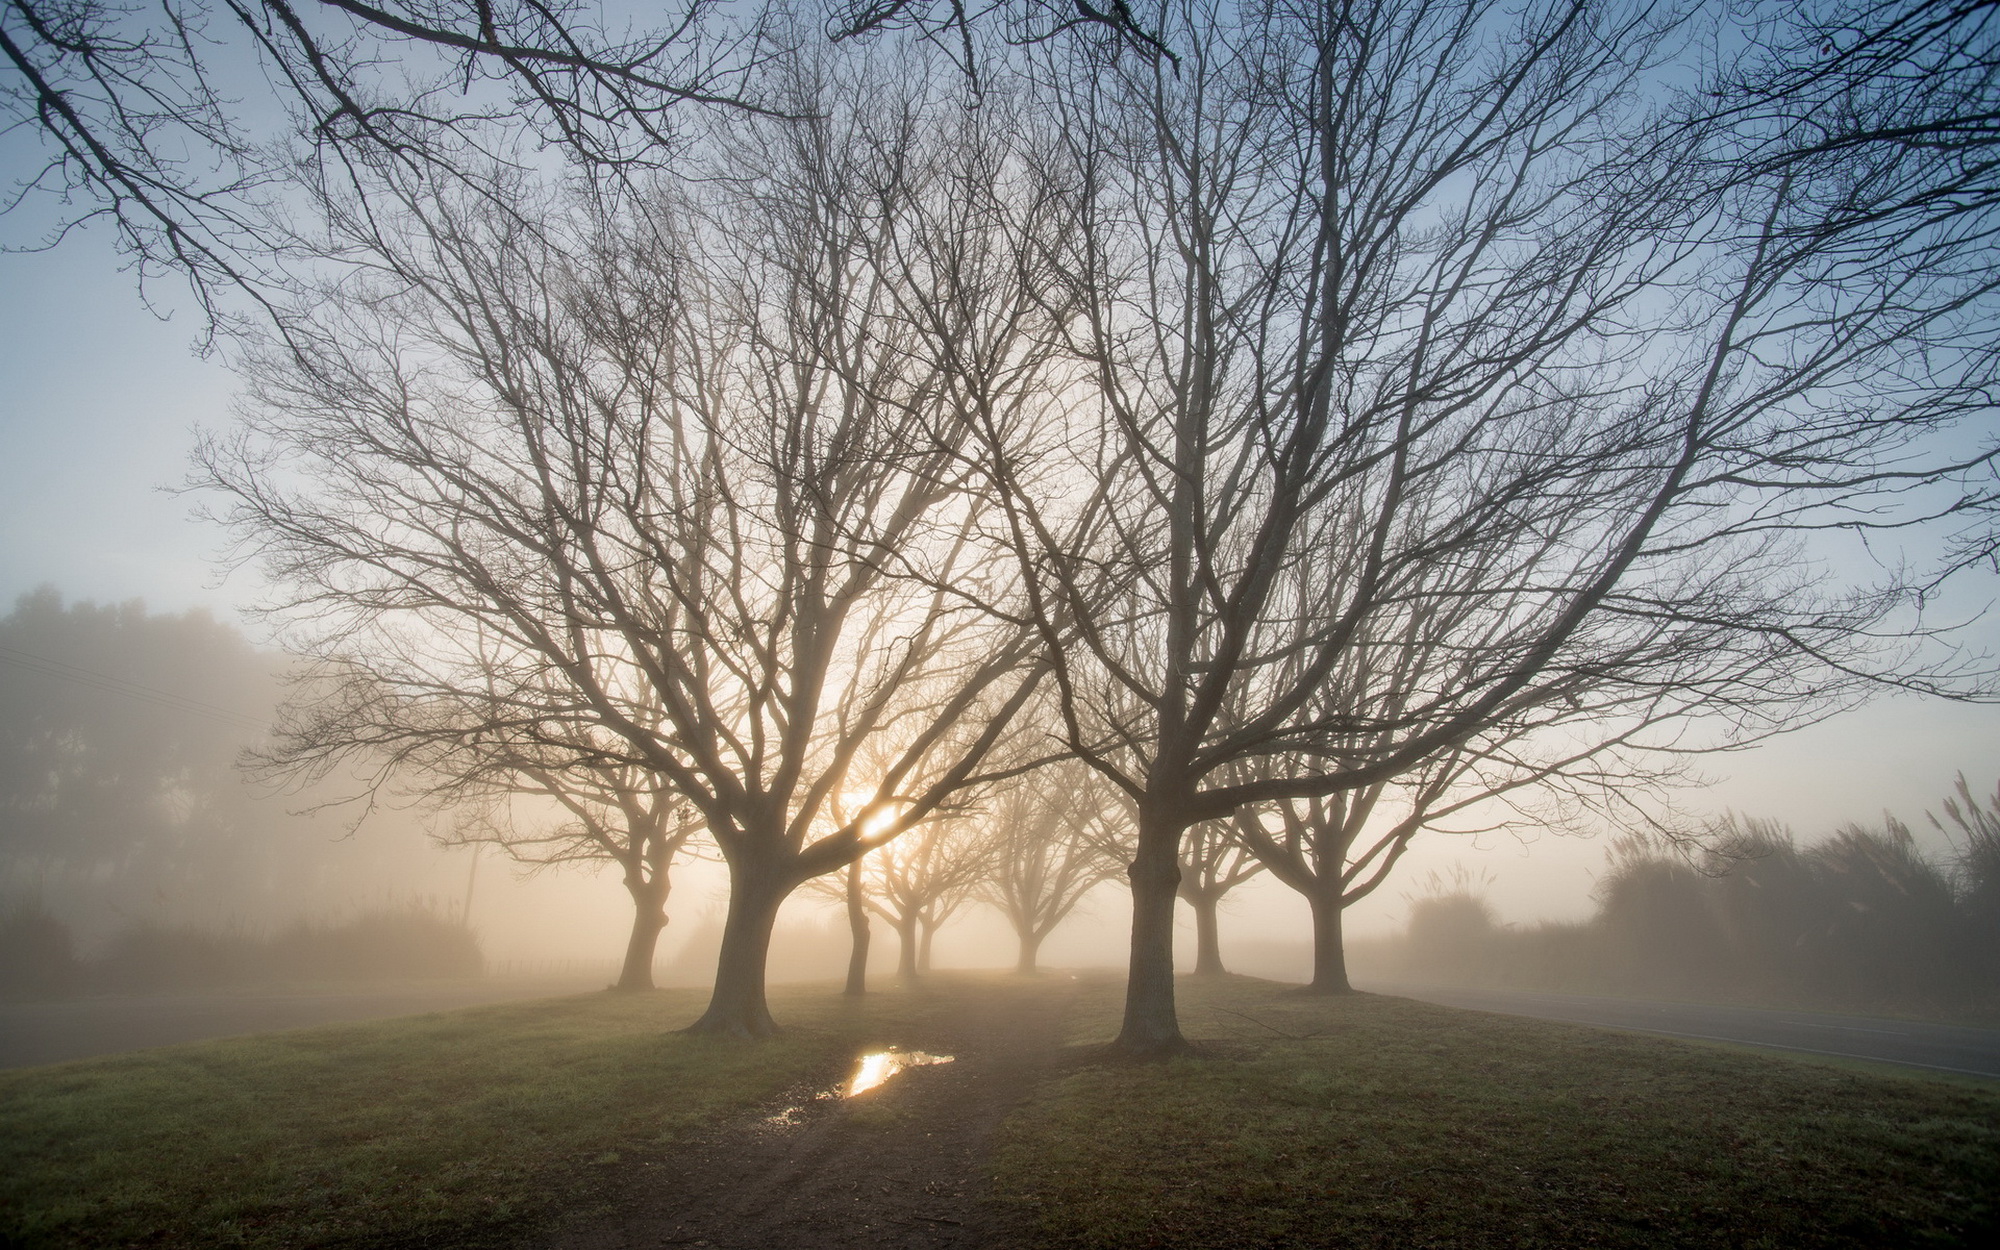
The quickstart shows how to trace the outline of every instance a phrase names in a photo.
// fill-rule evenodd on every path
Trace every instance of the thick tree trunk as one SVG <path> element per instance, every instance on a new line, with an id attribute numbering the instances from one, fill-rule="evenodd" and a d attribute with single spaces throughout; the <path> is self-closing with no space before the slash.
<path id="1" fill-rule="evenodd" d="M 689 1026 L 688 1032 L 744 1038 L 765 1038 L 779 1031 L 768 1010 L 765 988 L 766 967 L 772 932 L 778 910 L 789 889 L 770 873 L 732 864 L 730 897 L 712 999 L 703 1016 Z"/>
<path id="2" fill-rule="evenodd" d="M 866 991 L 867 962 L 871 940 L 871 926 L 862 895 L 860 874 L 861 862 L 857 859 L 849 868 L 847 876 L 846 901 L 851 937 L 851 950 L 844 992 L 847 996 L 863 996 Z"/>
<path id="3" fill-rule="evenodd" d="M 936 930 L 936 926 L 919 919 L 920 934 L 918 956 L 918 969 L 921 974 L 929 974 L 932 969 L 932 956 L 933 938 Z"/>
<path id="4" fill-rule="evenodd" d="M 1179 1029 L 1175 1004 L 1173 952 L 1173 926 L 1180 874 L 1178 849 L 1187 824 L 1176 816 L 1141 806 L 1137 853 L 1128 868 L 1133 904 L 1131 948 L 1123 1026 L 1113 1046 L 1124 1053 L 1144 1057 L 1163 1057 L 1187 1050 L 1187 1044 Z"/>
<path id="5" fill-rule="evenodd" d="M 898 980 L 906 984 L 914 983 L 919 977 L 917 919 L 913 916 L 896 925 L 899 941 Z"/>
<path id="6" fill-rule="evenodd" d="M 1226 972 L 1220 953 L 1218 921 L 1219 898 L 1195 892 L 1188 900 L 1194 913 L 1197 937 L 1197 955 L 1194 974 L 1204 976 L 1219 976 Z"/>
<path id="7" fill-rule="evenodd" d="M 1017 930 L 1019 949 L 1017 961 L 1017 973 L 1027 975 L 1038 973 L 1038 951 L 1040 939 L 1033 936 L 1031 930 Z"/>
<path id="8" fill-rule="evenodd" d="M 1347 976 L 1344 959 L 1343 908 L 1337 885 L 1329 898 L 1316 893 L 1308 897 L 1312 912 L 1314 959 L 1313 980 L 1301 991 L 1309 994 L 1338 995 L 1353 992 Z"/>

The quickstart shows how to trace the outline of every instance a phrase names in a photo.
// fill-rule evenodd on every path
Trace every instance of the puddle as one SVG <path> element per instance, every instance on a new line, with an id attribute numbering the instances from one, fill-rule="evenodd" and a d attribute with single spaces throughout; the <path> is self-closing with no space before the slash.
<path id="1" fill-rule="evenodd" d="M 804 1123 L 809 1102 L 790 1106 L 775 1114 L 765 1117 L 764 1124 L 776 1127 L 792 1127 Z M 821 1092 L 813 1097 L 812 1102 L 823 1101 L 836 1096 L 830 1092 Z"/>
<path id="2" fill-rule="evenodd" d="M 891 1049 L 865 1055 L 861 1058 L 856 1072 L 842 1091 L 843 1096 L 852 1097 L 872 1090 L 907 1068 L 952 1063 L 955 1056 Z"/>
<path id="3" fill-rule="evenodd" d="M 853 1077 L 840 1088 L 821 1091 L 805 1102 L 792 1105 L 775 1114 L 765 1117 L 764 1123 L 777 1127 L 790 1127 L 804 1123 L 807 1110 L 812 1104 L 866 1093 L 880 1086 L 905 1069 L 955 1062 L 955 1056 L 893 1049 L 862 1055 Z"/>

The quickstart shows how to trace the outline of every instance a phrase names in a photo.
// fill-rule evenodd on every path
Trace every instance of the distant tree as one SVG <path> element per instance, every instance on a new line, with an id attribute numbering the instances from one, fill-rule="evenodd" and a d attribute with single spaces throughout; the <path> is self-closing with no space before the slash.
<path id="1" fill-rule="evenodd" d="M 410 898 L 437 888 L 445 864 L 425 854 L 429 841 L 415 816 L 381 811 L 360 822 L 313 812 L 341 795 L 339 785 L 275 793 L 242 770 L 245 753 L 269 743 L 295 660 L 253 647 L 241 631 L 200 612 L 154 614 L 135 601 L 117 605 L 70 602 L 46 588 L 22 597 L 0 623 L 0 907 L 24 897 L 60 917 L 88 947 L 115 924 L 214 925 L 224 921 L 254 927 L 318 915 L 367 901 Z"/>
<path id="2" fill-rule="evenodd" d="M 899 946 L 897 977 L 909 984 L 930 971 L 931 944 L 937 931 L 972 897 L 993 870 L 994 841 L 989 831 L 971 817 L 945 815 L 927 821 L 859 861 L 859 872 L 840 880 L 826 879 L 816 885 L 816 892 L 845 899 L 851 886 L 864 909 L 888 923 L 897 935 Z M 860 945 L 855 958 L 861 958 L 866 945 Z"/>
<path id="3" fill-rule="evenodd" d="M 638 765 L 605 763 L 594 766 L 574 764 L 559 772 L 522 765 L 511 770 L 513 795 L 552 799 L 568 817 L 551 824 L 520 813 L 504 798 L 488 804 L 478 816 L 459 820 L 450 836 L 458 843 L 498 845 L 517 862 L 537 867 L 614 862 L 635 911 L 615 990 L 640 991 L 655 989 L 652 972 L 659 937 L 669 923 L 666 907 L 674 862 L 703 827 L 693 806 Z"/>
<path id="4" fill-rule="evenodd" d="M 1687 831 L 1645 802 L 1678 779 L 1684 765 L 1675 756 L 1653 757 L 1629 748 L 1686 705 L 1662 691 L 1649 698 L 1624 690 L 1605 690 L 1576 674 L 1541 685 L 1536 706 L 1508 723 L 1492 724 L 1477 741 L 1436 753 L 1398 775 L 1335 794 L 1293 798 L 1236 812 L 1234 837 L 1283 883 L 1305 897 L 1312 917 L 1313 970 L 1307 993 L 1349 993 L 1342 926 L 1345 909 L 1376 892 L 1392 875 L 1414 839 L 1430 831 L 1463 835 L 1526 827 L 1542 831 L 1575 829 L 1584 813 L 1608 807 L 1614 820 L 1652 819 L 1658 832 L 1684 837 Z M 1459 677 L 1468 639 L 1455 590 L 1478 572 L 1468 557 L 1405 573 L 1406 610 L 1386 637 L 1371 634 L 1382 622 L 1357 622 L 1333 671 L 1322 676 L 1306 703 L 1318 721 L 1352 726 L 1364 749 L 1386 746 L 1394 735 L 1370 742 L 1361 726 L 1394 726 L 1421 694 L 1447 688 Z M 1248 707 L 1311 678 L 1301 669 L 1311 653 L 1299 652 L 1292 663 L 1273 664 L 1258 682 L 1245 681 L 1238 696 Z M 1301 764 L 1283 755 L 1244 758 L 1224 778 L 1250 782 L 1292 775 Z M 1302 599 L 1341 557 L 1335 552 L 1304 552 L 1288 576 Z"/>
<path id="5" fill-rule="evenodd" d="M 130 914 L 171 902 L 197 886 L 211 898 L 249 901 L 301 846 L 271 836 L 267 823 L 283 812 L 260 807 L 234 768 L 239 751 L 265 737 L 278 698 L 277 659 L 255 651 L 240 633 L 202 612 L 175 615 L 149 614 L 141 604 L 64 603 L 57 591 L 46 587 L 21 597 L 0 624 L 0 852 L 8 890 L 75 886 Z"/>
<path id="6" fill-rule="evenodd" d="M 1196 921 L 1197 953 L 1194 974 L 1215 977 L 1226 972 L 1220 951 L 1219 912 L 1222 899 L 1237 886 L 1266 870 L 1266 866 L 1226 823 L 1211 821 L 1190 828 L 1182 843 L 1178 897 L 1190 907 Z"/>
<path id="7" fill-rule="evenodd" d="M 433 670 L 434 680 L 453 673 L 456 687 L 437 680 L 418 696 L 407 690 L 404 671 L 363 651 L 328 661 L 287 707 L 273 746 L 258 757 L 275 777 L 318 777 L 335 770 L 364 781 L 361 789 L 424 803 L 446 821 L 441 838 L 452 845 L 497 845 L 516 862 L 538 868 L 580 863 L 616 863 L 635 915 L 616 988 L 629 991 L 653 989 L 652 968 L 659 935 L 664 930 L 672 864 L 702 827 L 697 810 L 655 774 L 621 755 L 618 740 L 563 712 L 566 696 L 559 688 L 545 688 L 539 707 L 501 663 L 481 662 L 475 642 L 463 668 Z M 616 664 L 598 660 L 598 681 L 643 690 Z M 639 705 L 631 713 L 657 729 L 661 709 Z M 561 816 L 548 820 L 550 803 Z"/>
<path id="8" fill-rule="evenodd" d="M 1125 857 L 1119 852 L 1113 832 L 1124 816 L 1096 776 L 1070 763 L 1044 766 L 1001 788 L 980 819 L 989 823 L 993 842 L 992 871 L 980 885 L 980 894 L 1006 917 L 1018 940 L 1017 973 L 1035 973 L 1040 946 L 1096 886 L 1121 874 Z"/>
<path id="9" fill-rule="evenodd" d="M 1943 800 L 1944 821 L 1927 812 L 1930 823 L 1955 841 L 1953 866 L 1958 903 L 1968 928 L 1971 945 L 1993 981 L 2000 985 L 2000 784 L 1983 803 L 1975 798 L 1963 774 L 1958 775 L 1955 782 L 1956 795 Z"/>

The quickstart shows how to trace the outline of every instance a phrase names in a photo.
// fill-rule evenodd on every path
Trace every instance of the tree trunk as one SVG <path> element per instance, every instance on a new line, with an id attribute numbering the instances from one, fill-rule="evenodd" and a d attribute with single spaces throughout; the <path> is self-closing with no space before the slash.
<path id="1" fill-rule="evenodd" d="M 918 956 L 918 968 L 920 973 L 928 975 L 932 969 L 932 947 L 936 926 L 921 919 L 919 921 L 920 934 Z"/>
<path id="2" fill-rule="evenodd" d="M 629 870 L 624 882 L 634 905 L 634 919 L 618 981 L 611 988 L 622 993 L 654 990 L 653 970 L 658 938 L 669 922 L 664 908 L 670 884 L 663 869 L 652 882 L 631 874 L 636 870 Z"/>
<path id="3" fill-rule="evenodd" d="M 899 938 L 898 980 L 906 984 L 914 983 L 919 977 L 917 919 L 914 915 L 895 925 Z"/>
<path id="4" fill-rule="evenodd" d="M 1343 918 L 1343 902 L 1336 882 L 1329 898 L 1318 893 L 1308 895 L 1312 913 L 1314 958 L 1313 979 L 1301 992 L 1318 995 L 1339 995 L 1353 992 L 1347 976 L 1344 959 Z"/>
<path id="5" fill-rule="evenodd" d="M 1187 1044 L 1178 1027 L 1175 1000 L 1173 953 L 1173 925 L 1180 871 L 1178 849 L 1186 824 L 1184 820 L 1141 804 L 1137 851 L 1128 871 L 1133 903 L 1131 947 L 1124 1020 L 1114 1048 L 1127 1054 L 1144 1057 L 1163 1057 L 1187 1050 Z"/>
<path id="6" fill-rule="evenodd" d="M 668 919 L 663 910 L 650 900 L 638 900 L 633 923 L 619 978 L 613 989 L 622 992 L 650 991 L 655 988 L 653 969 L 658 937 L 668 924 Z"/>
<path id="7" fill-rule="evenodd" d="M 1219 897 L 1196 892 L 1190 895 L 1188 900 L 1194 913 L 1197 937 L 1197 957 L 1194 973 L 1201 976 L 1219 976 L 1226 972 L 1220 953 L 1218 919 Z"/>
<path id="8" fill-rule="evenodd" d="M 1031 975 L 1038 972 L 1037 962 L 1040 939 L 1035 937 L 1029 929 L 1017 930 L 1019 949 L 1016 972 L 1025 975 Z"/>
<path id="9" fill-rule="evenodd" d="M 852 943 L 844 993 L 848 996 L 863 996 L 866 991 L 867 962 L 871 938 L 871 927 L 861 891 L 861 862 L 858 858 L 849 866 L 846 889 L 846 903 Z"/>
<path id="10" fill-rule="evenodd" d="M 744 1038 L 766 1038 L 779 1031 L 768 1009 L 765 988 L 767 956 L 778 909 L 789 889 L 768 872 L 740 864 L 732 865 L 730 897 L 712 998 L 704 1015 L 687 1028 L 689 1032 Z"/>

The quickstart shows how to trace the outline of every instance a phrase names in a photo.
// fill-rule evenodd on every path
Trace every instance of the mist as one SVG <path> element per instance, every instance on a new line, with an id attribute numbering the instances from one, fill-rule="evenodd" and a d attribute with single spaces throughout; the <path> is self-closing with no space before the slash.
<path id="1" fill-rule="evenodd" d="M 462 842 L 463 813 L 433 804 L 359 803 L 360 777 L 326 777 L 306 787 L 258 776 L 255 757 L 285 696 L 288 662 L 202 612 L 152 613 L 139 603 L 68 602 L 46 587 L 22 598 L 0 623 L 0 724 L 4 724 L 7 831 L 0 874 L 7 938 L 0 985 L 14 998 L 468 979 L 594 987 L 616 979 L 630 908 L 609 863 L 523 864 L 500 845 Z M 1624 836 L 1431 837 L 1416 846 L 1396 888 L 1350 909 L 1350 970 L 1362 984 L 1415 982 L 1965 1015 L 1992 1011 L 1996 986 L 1985 912 L 1992 889 L 1974 852 L 1994 808 L 1970 783 L 1899 818 L 1800 833 L 1773 819 L 1715 813 L 1719 835 L 1687 855 Z M 1264 874 L 1231 888 L 1218 910 L 1222 964 L 1229 971 L 1290 983 L 1311 979 L 1310 919 L 1302 898 Z M 728 894 L 726 872 L 710 853 L 675 865 L 666 926 L 651 966 L 658 985 L 701 988 L 713 982 Z M 793 896 L 775 926 L 768 972 L 774 983 L 834 981 L 847 971 L 851 937 L 831 888 Z M 1130 901 L 1114 878 L 1092 884 L 1039 947 L 1040 964 L 1053 969 L 1116 969 L 1130 924 Z M 936 931 L 927 970 L 1012 968 L 1019 940 L 996 904 L 974 897 Z M 867 976 L 882 984 L 898 975 L 894 932 L 872 944 Z M 1196 966 L 1194 914 L 1183 904 L 1176 919 L 1176 964 Z M 966 827 L 995 824 L 992 810 L 956 817 Z M 554 824 L 561 814 L 545 810 L 519 819 Z"/>

